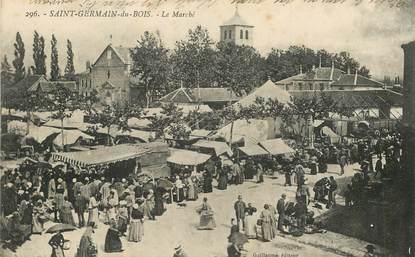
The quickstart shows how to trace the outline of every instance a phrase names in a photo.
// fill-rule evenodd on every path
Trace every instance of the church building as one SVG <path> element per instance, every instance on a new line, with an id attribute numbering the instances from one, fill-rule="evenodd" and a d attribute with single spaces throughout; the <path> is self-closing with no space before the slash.
<path id="1" fill-rule="evenodd" d="M 241 45 L 252 46 L 253 42 L 253 30 L 254 26 L 250 25 L 240 16 L 237 8 L 236 8 L 234 16 L 229 20 L 224 23 L 220 26 L 220 42 L 232 42 L 237 45 Z"/>

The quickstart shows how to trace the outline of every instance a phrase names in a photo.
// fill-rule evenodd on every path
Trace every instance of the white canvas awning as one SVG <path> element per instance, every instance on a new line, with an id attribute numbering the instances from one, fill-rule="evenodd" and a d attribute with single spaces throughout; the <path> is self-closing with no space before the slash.
<path id="1" fill-rule="evenodd" d="M 95 138 L 78 130 L 64 130 L 63 133 L 63 141 L 64 145 L 70 145 L 75 144 L 77 140 L 81 138 L 86 139 L 92 140 Z M 62 143 L 62 133 L 59 133 L 52 142 L 56 145 L 61 145 Z"/>
<path id="2" fill-rule="evenodd" d="M 251 146 L 241 147 L 237 148 L 244 154 L 248 156 L 254 156 L 267 155 L 270 153 L 265 150 L 265 149 L 258 145 L 249 145 Z"/>
<path id="3" fill-rule="evenodd" d="M 217 156 L 219 156 L 226 153 L 230 156 L 234 155 L 233 154 L 231 149 L 225 142 L 213 141 L 203 140 L 199 140 L 199 141 L 193 144 L 193 147 L 199 148 L 210 149 L 214 151 Z"/>
<path id="4" fill-rule="evenodd" d="M 294 153 L 296 151 L 289 146 L 281 139 L 269 139 L 271 140 L 266 140 L 259 143 L 260 146 L 262 147 L 271 154 L 273 155 L 277 155 L 290 153 Z"/>
<path id="5" fill-rule="evenodd" d="M 205 163 L 205 162 L 211 158 L 211 156 L 206 154 L 198 153 L 198 152 L 180 149 L 170 148 L 170 155 L 167 159 L 168 162 L 180 165 L 189 166 L 193 166 Z"/>

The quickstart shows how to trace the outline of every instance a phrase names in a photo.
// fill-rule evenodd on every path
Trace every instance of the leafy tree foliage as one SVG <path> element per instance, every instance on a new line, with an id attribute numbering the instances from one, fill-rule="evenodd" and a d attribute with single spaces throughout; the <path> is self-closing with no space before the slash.
<path id="1" fill-rule="evenodd" d="M 266 80 L 265 61 L 260 55 L 255 48 L 248 46 L 240 46 L 233 43 L 219 42 L 217 45 L 217 51 L 215 57 L 215 75 L 216 81 L 220 87 L 225 87 L 232 88 L 234 92 L 240 95 L 244 93 L 248 93 L 258 85 L 260 85 Z"/>
<path id="2" fill-rule="evenodd" d="M 193 30 L 189 30 L 187 39 L 176 42 L 176 46 L 171 56 L 172 69 L 171 78 L 172 85 L 176 88 L 182 85 L 185 87 L 211 87 L 215 78 L 215 74 L 213 65 L 214 63 L 214 49 L 212 48 L 213 42 L 208 33 L 207 29 L 198 26 Z"/>
<path id="3" fill-rule="evenodd" d="M 37 31 L 35 31 L 34 34 L 33 47 L 33 51 L 34 69 L 33 71 L 35 75 L 46 75 L 46 62 L 45 45 L 45 41 L 42 35 L 41 37 Z"/>
<path id="4" fill-rule="evenodd" d="M 131 55 L 133 62 L 133 66 L 131 71 L 131 75 L 136 76 L 139 80 L 139 84 L 145 88 L 146 100 L 146 105 L 148 108 L 152 100 L 152 96 L 157 95 L 165 95 L 168 91 L 167 85 L 169 73 L 170 71 L 168 55 L 168 51 L 164 46 L 160 38 L 152 33 L 146 31 L 137 42 L 137 46 L 131 50 Z"/>
<path id="5" fill-rule="evenodd" d="M 56 38 L 54 34 L 52 34 L 51 45 L 51 66 L 50 77 L 52 81 L 55 81 L 59 79 L 60 77 L 60 72 L 58 56 L 57 42 Z"/>
<path id="6" fill-rule="evenodd" d="M 74 54 L 72 48 L 72 44 L 70 40 L 68 38 L 67 43 L 67 59 L 65 68 L 64 72 L 64 76 L 66 80 L 73 80 L 75 75 L 75 70 L 73 61 L 74 57 Z"/>
<path id="7" fill-rule="evenodd" d="M 167 135 L 173 139 L 188 139 L 190 132 L 189 127 L 185 124 L 182 109 L 178 108 L 175 104 L 171 103 L 172 104 L 163 105 L 160 115 L 153 117 L 151 121 L 150 127 L 153 132 L 154 130 L 156 134 L 155 137 L 156 139 L 161 138 L 166 138 L 165 136 Z"/>
<path id="8" fill-rule="evenodd" d="M 16 35 L 16 41 L 14 44 L 14 49 L 15 47 L 14 54 L 15 57 L 12 63 L 15 71 L 14 82 L 18 82 L 19 81 L 25 77 L 25 68 L 24 64 L 25 50 L 24 43 L 19 32 L 17 32 Z"/>

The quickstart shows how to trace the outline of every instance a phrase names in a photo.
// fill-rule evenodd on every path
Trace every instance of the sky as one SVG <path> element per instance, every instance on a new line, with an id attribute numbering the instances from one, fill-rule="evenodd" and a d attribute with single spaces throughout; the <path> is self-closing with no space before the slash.
<path id="1" fill-rule="evenodd" d="M 238 10 L 243 19 L 254 26 L 253 44 L 264 56 L 273 48 L 285 49 L 292 45 L 304 45 L 315 50 L 324 49 L 330 52 L 348 51 L 362 64 L 368 67 L 375 78 L 402 76 L 403 70 L 403 57 L 402 44 L 415 40 L 415 1 L 410 0 L 237 0 L 61 0 L 1 0 L 1 36 L 0 45 L 1 55 L 7 54 L 10 64 L 13 57 L 15 36 L 17 31 L 21 32 L 26 48 L 25 66 L 29 66 L 33 63 L 32 56 L 33 31 L 37 30 L 47 40 L 46 51 L 48 65 L 50 61 L 50 45 L 51 33 L 57 37 L 61 71 L 64 69 L 66 58 L 66 39 L 71 39 L 75 56 L 75 68 L 77 72 L 85 72 L 85 61 L 94 62 L 103 50 L 111 41 L 113 45 L 133 46 L 144 31 L 158 32 L 167 47 L 173 48 L 176 41 L 185 38 L 188 30 L 200 25 L 207 28 L 213 40 L 219 41 L 219 26 L 234 15 L 236 5 L 231 2 L 239 1 Z M 53 10 L 86 10 L 86 3 L 96 1 L 95 10 L 123 10 L 116 4 L 127 3 L 132 5 L 123 9 L 129 12 L 138 11 L 151 11 L 151 17 L 132 18 L 63 17 L 53 18 L 43 14 Z M 178 11 L 194 11 L 194 18 L 160 18 L 161 12 Z M 26 13 L 37 10 L 41 17 L 25 18 Z M 400 7 L 390 6 L 395 1 L 403 1 L 408 4 Z M 108 1 L 112 1 L 113 7 L 104 6 Z M 156 2 L 161 6 L 144 6 Z M 333 1 L 339 1 L 343 3 L 332 4 Z M 57 5 L 58 1 L 67 3 Z"/>

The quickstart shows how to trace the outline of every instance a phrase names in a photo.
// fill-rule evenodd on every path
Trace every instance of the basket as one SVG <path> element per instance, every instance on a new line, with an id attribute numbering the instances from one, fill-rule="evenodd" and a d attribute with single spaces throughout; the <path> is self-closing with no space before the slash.
<path id="1" fill-rule="evenodd" d="M 71 246 L 71 244 L 69 240 L 67 241 L 65 241 L 63 245 L 63 250 L 69 250 Z"/>

